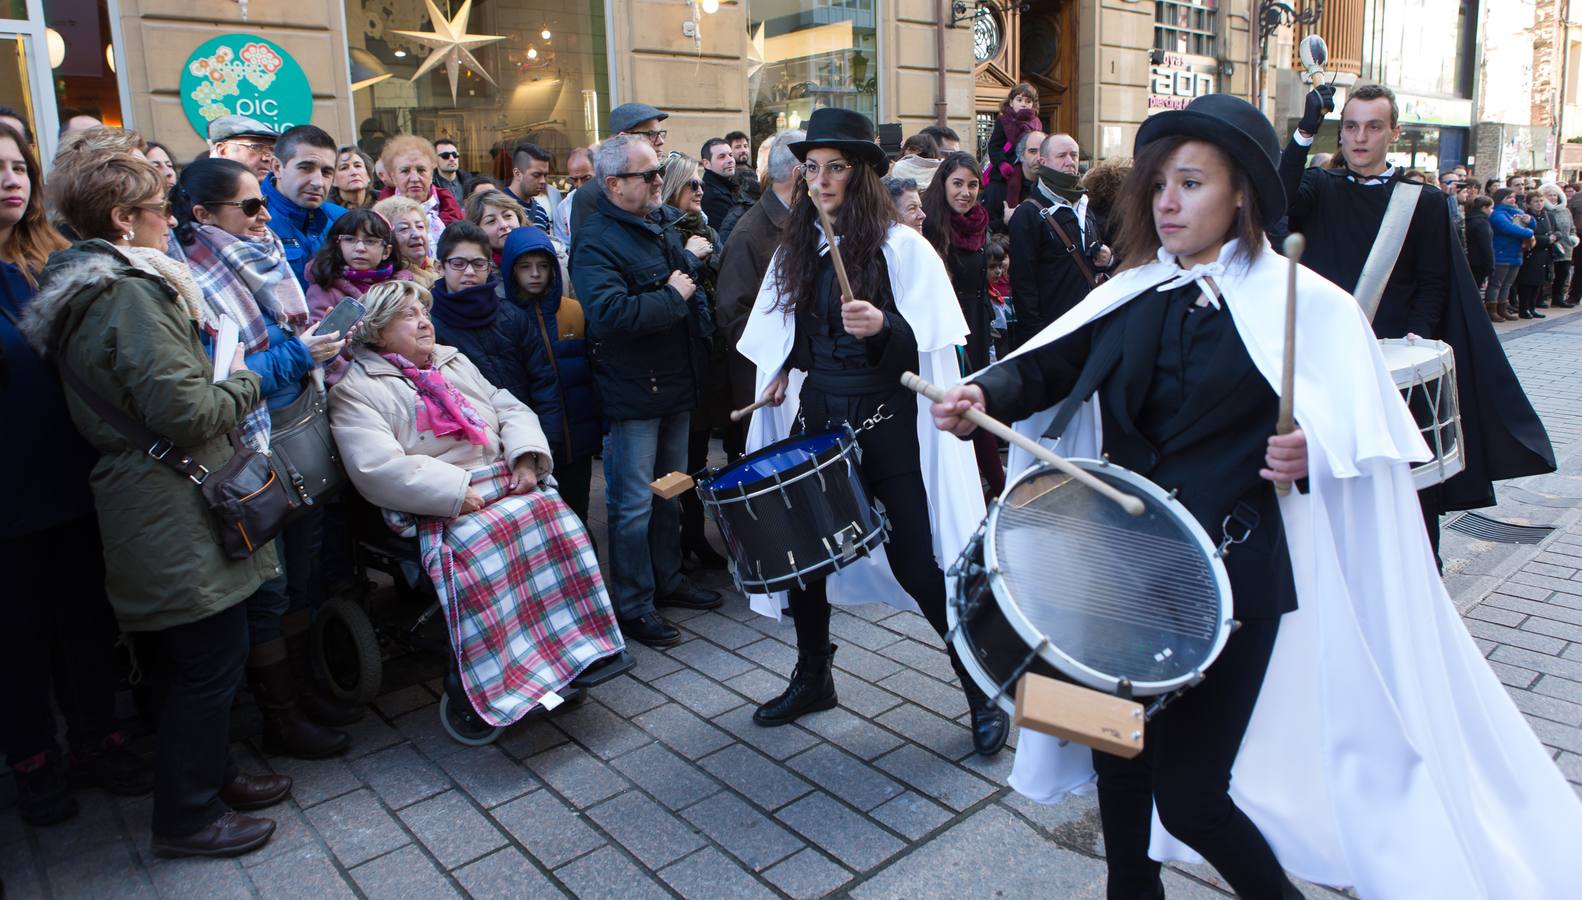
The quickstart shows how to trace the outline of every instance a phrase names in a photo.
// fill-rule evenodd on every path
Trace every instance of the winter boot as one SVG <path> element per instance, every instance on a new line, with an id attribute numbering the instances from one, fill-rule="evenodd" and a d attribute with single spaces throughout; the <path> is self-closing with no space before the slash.
<path id="1" fill-rule="evenodd" d="M 350 737 L 343 731 L 317 725 L 303 716 L 297 706 L 290 663 L 287 659 L 284 640 L 280 639 L 254 647 L 249 657 L 247 671 L 248 681 L 264 720 L 263 747 L 267 753 L 302 759 L 321 759 L 344 752 L 350 746 Z"/>
<path id="2" fill-rule="evenodd" d="M 304 715 L 317 724 L 329 726 L 346 726 L 361 720 L 366 713 L 366 706 L 344 703 L 323 694 L 314 675 L 310 649 L 311 611 L 299 610 L 287 614 L 282 621 L 282 628 L 285 635 L 286 651 L 293 676 L 298 705 Z"/>
<path id="3" fill-rule="evenodd" d="M 77 814 L 79 807 L 72 795 L 66 776 L 64 763 L 58 752 L 49 751 L 39 753 L 15 763 L 12 768 L 16 787 L 18 813 L 24 822 L 37 827 L 52 825 L 69 819 Z"/>
<path id="4" fill-rule="evenodd" d="M 823 654 L 799 653 L 799 660 L 785 692 L 757 709 L 753 716 L 754 722 L 762 726 L 778 726 L 791 723 L 806 713 L 832 709 L 838 705 L 832 672 L 832 661 L 837 645 L 830 644 Z"/>

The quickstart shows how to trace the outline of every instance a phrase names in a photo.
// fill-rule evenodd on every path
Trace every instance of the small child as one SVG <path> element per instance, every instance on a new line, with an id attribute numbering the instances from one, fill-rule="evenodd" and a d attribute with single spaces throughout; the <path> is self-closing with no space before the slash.
<path id="1" fill-rule="evenodd" d="M 323 246 L 310 262 L 307 272 L 309 283 L 305 294 L 311 322 L 322 320 L 344 298 L 359 298 L 374 285 L 391 280 L 412 280 L 411 275 L 395 245 L 391 228 L 383 216 L 370 209 L 360 208 L 347 211 L 331 226 Z M 351 349 L 348 345 L 341 355 L 325 364 L 324 369 L 326 386 L 337 383 L 350 359 Z"/>
<path id="2" fill-rule="evenodd" d="M 1015 311 L 1011 299 L 1008 279 L 1009 261 L 1007 243 L 1001 236 L 991 235 L 986 244 L 988 293 L 991 301 L 992 311 L 989 352 L 989 359 L 991 364 L 1009 352 L 1009 333 L 1016 320 Z"/>
<path id="3" fill-rule="evenodd" d="M 985 185 L 993 181 L 1000 181 L 1006 185 L 1005 202 L 1013 206 L 1020 201 L 1022 190 L 1022 169 L 1019 160 L 1015 158 L 1014 151 L 1021 137 L 1028 132 L 1044 132 L 1044 126 L 1038 114 L 1039 95 L 1036 88 L 1026 83 L 1019 83 L 1010 90 L 990 135 L 988 146 L 990 165 L 985 173 Z"/>

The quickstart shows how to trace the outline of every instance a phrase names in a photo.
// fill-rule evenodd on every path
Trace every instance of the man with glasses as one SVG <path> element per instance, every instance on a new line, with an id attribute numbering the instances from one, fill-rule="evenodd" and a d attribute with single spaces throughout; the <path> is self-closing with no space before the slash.
<path id="1" fill-rule="evenodd" d="M 639 137 L 648 142 L 654 151 L 656 159 L 664 159 L 665 140 L 668 132 L 660 126 L 668 114 L 648 104 L 632 102 L 619 105 L 611 111 L 608 122 L 612 135 Z M 602 189 L 579 190 L 573 196 L 568 229 L 573 242 L 576 238 L 578 228 L 595 206 Z"/>
<path id="2" fill-rule="evenodd" d="M 466 198 L 462 183 L 471 176 L 460 168 L 459 157 L 459 148 L 454 140 L 442 137 L 435 141 L 435 147 L 439 160 L 433 182 L 442 189 L 451 193 L 459 203 L 464 203 Z"/>
<path id="3" fill-rule="evenodd" d="M 274 149 L 280 134 L 257 120 L 242 115 L 228 115 L 217 118 L 209 124 L 208 137 L 211 155 L 220 158 L 232 159 L 250 168 L 261 182 L 275 171 Z"/>
<path id="4" fill-rule="evenodd" d="M 595 178 L 578 193 L 593 195 L 593 207 L 582 219 L 572 254 L 571 277 L 585 312 L 595 379 L 609 424 L 604 453 L 611 575 L 609 585 L 623 633 L 630 639 L 658 648 L 680 642 L 680 632 L 657 614 L 656 605 L 708 610 L 722 604 L 720 594 L 693 584 L 682 575 L 678 502 L 653 498 L 647 485 L 657 476 L 686 467 L 690 411 L 696 407 L 703 383 L 707 341 L 714 330 L 706 296 L 697 287 L 675 223 L 681 213 L 660 203 L 662 166 L 651 142 L 632 135 L 616 135 L 602 144 L 595 155 Z"/>
<path id="5" fill-rule="evenodd" d="M 305 290 L 308 286 L 306 271 L 313 257 L 324 244 L 330 227 L 346 211 L 343 207 L 326 201 L 333 181 L 337 157 L 337 144 L 328 133 L 313 125 L 299 125 L 285 131 L 274 146 L 279 155 L 279 171 L 276 175 L 260 179 L 263 194 L 272 215 L 268 225 L 281 240 L 293 272 Z"/>

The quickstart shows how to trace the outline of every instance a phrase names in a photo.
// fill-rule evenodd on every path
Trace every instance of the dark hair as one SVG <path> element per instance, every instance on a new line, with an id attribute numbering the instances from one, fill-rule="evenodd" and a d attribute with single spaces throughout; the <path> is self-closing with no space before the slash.
<path id="1" fill-rule="evenodd" d="M 170 194 L 172 213 L 177 222 L 175 231 L 177 239 L 182 246 L 191 246 L 196 239 L 196 230 L 200 225 L 193 212 L 193 208 L 230 200 L 236 195 L 242 177 L 255 174 L 252 169 L 234 160 L 215 157 L 193 162 L 184 168 Z"/>
<path id="2" fill-rule="evenodd" d="M 498 179 L 490 177 L 486 175 L 476 174 L 464 180 L 462 186 L 464 196 L 470 196 L 480 185 L 488 184 L 492 190 L 504 190 L 506 185 Z"/>
<path id="3" fill-rule="evenodd" d="M 283 168 L 290 163 L 299 149 L 304 146 L 331 151 L 333 159 L 339 159 L 338 146 L 332 136 L 317 126 L 306 124 L 292 127 L 283 132 L 274 144 L 273 154 Z"/>
<path id="4" fill-rule="evenodd" d="M 729 132 L 724 136 L 724 140 L 728 143 L 732 144 L 738 140 L 746 140 L 750 142 L 750 137 L 742 131 L 737 130 Z"/>
<path id="5" fill-rule="evenodd" d="M 1513 189 L 1506 187 L 1501 187 L 1492 191 L 1492 197 L 1493 203 L 1498 204 L 1502 203 L 1516 193 Z"/>
<path id="6" fill-rule="evenodd" d="M 889 194 L 893 203 L 898 202 L 904 193 L 911 191 L 919 191 L 919 186 L 916 179 L 893 176 L 886 176 L 881 180 Z"/>
<path id="7" fill-rule="evenodd" d="M 1369 101 L 1380 99 L 1388 99 L 1390 112 L 1390 124 L 1392 128 L 1398 124 L 1399 110 L 1395 93 L 1390 88 L 1380 84 L 1369 83 L 1355 86 L 1349 91 L 1346 102 L 1347 105 L 1354 100 Z M 1342 107 L 1342 116 L 1345 111 Z"/>
<path id="8" fill-rule="evenodd" d="M 990 266 L 1007 260 L 1009 255 L 1007 241 L 999 235 L 990 234 L 985 244 L 986 260 Z"/>
<path id="9" fill-rule="evenodd" d="M 462 243 L 474 243 L 483 249 L 487 255 L 490 251 L 491 246 L 488 236 L 481 227 L 467 220 L 458 220 L 447 225 L 438 242 L 435 258 L 442 265 L 455 247 Z"/>
<path id="10" fill-rule="evenodd" d="M 433 143 L 436 149 L 442 144 L 448 144 L 458 149 L 459 152 L 459 145 L 454 139 L 447 137 L 440 137 L 435 139 Z"/>
<path id="11" fill-rule="evenodd" d="M 930 136 L 942 147 L 946 140 L 960 144 L 960 138 L 956 131 L 947 126 L 941 125 L 931 125 L 921 129 L 921 133 Z"/>
<path id="12" fill-rule="evenodd" d="M 938 142 L 930 135 L 926 133 L 918 133 L 907 138 L 901 146 L 901 156 L 912 155 L 927 159 L 940 159 L 940 148 Z"/>
<path id="13" fill-rule="evenodd" d="M 530 160 L 545 162 L 553 166 L 553 156 L 537 144 L 526 140 L 516 142 L 512 149 L 512 164 L 514 168 L 525 169 L 529 164 Z"/>
<path id="14" fill-rule="evenodd" d="M 31 124 L 25 115 L 19 111 L 9 106 L 0 106 L 0 116 L 16 119 L 22 125 L 21 136 L 25 143 L 31 145 L 34 141 Z"/>
<path id="15" fill-rule="evenodd" d="M 41 168 L 31 147 L 20 132 L 0 122 L 0 139 L 9 139 L 15 142 L 24 162 L 30 187 L 28 200 L 21 218 L 13 227 L 5 243 L 0 246 L 0 257 L 16 265 L 31 286 L 37 287 L 36 273 L 42 271 L 51 252 L 66 248 L 69 244 L 49 221 L 45 211 L 45 187 Z"/>
<path id="16" fill-rule="evenodd" d="M 882 249 L 890 228 L 896 221 L 894 206 L 878 172 L 870 165 L 854 161 L 847 183 L 844 203 L 831 219 L 835 231 L 840 237 L 840 248 L 855 296 L 865 299 L 878 297 Z M 799 187 L 795 192 L 786 226 L 782 237 L 774 273 L 783 295 L 777 307 L 783 311 L 806 310 L 816 300 L 821 257 L 818 249 L 821 235 L 820 217 L 807 191 Z"/>
<path id="17" fill-rule="evenodd" d="M 1018 83 L 1010 89 L 1005 100 L 1002 104 L 1002 110 L 1009 110 L 1011 101 L 1020 95 L 1031 101 L 1034 108 L 1038 107 L 1040 100 L 1039 93 L 1035 87 L 1027 83 Z"/>
<path id="18" fill-rule="evenodd" d="M 395 243 L 389 222 L 381 215 L 368 208 L 356 208 L 349 210 L 336 220 L 327 233 L 323 245 L 310 262 L 308 276 L 311 282 L 327 289 L 344 273 L 346 262 L 339 249 L 339 238 L 343 236 L 355 236 L 360 233 L 382 240 L 386 243 L 386 254 L 379 263 L 392 262 L 392 273 L 402 271 L 404 265 Z"/>
<path id="19" fill-rule="evenodd" d="M 1123 268 L 1132 268 L 1155 260 L 1161 244 L 1154 219 L 1153 206 L 1155 191 L 1154 187 L 1166 162 L 1183 144 L 1202 139 L 1177 134 L 1160 138 L 1144 146 L 1138 151 L 1112 211 L 1118 226 L 1115 250 Z M 1256 187 L 1244 168 L 1218 145 L 1209 144 L 1217 152 L 1231 175 L 1233 190 L 1243 195 L 1243 202 L 1224 238 L 1238 240 L 1236 258 L 1247 263 L 1254 261 L 1262 249 L 1265 236 Z"/>
<path id="20" fill-rule="evenodd" d="M 711 151 L 715 146 L 722 145 L 729 147 L 729 141 L 724 138 L 714 137 L 707 140 L 703 143 L 699 159 L 706 165 L 710 159 Z"/>
<path id="21" fill-rule="evenodd" d="M 923 226 L 925 236 L 943 259 L 950 249 L 951 223 L 955 212 L 950 205 L 947 182 L 953 173 L 960 169 L 967 169 L 974 181 L 981 180 L 981 171 L 975 158 L 970 154 L 960 151 L 954 151 L 945 154 L 939 166 L 932 177 L 928 190 L 923 194 L 922 203 L 925 214 Z"/>
<path id="22" fill-rule="evenodd" d="M 1486 196 L 1476 196 L 1468 203 L 1469 211 L 1474 213 L 1492 209 L 1494 201 Z"/>

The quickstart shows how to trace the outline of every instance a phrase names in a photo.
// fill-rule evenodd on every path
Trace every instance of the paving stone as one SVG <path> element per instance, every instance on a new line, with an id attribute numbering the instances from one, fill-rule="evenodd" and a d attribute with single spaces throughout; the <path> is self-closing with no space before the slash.
<path id="1" fill-rule="evenodd" d="M 814 849 L 807 848 L 764 873 L 765 878 L 773 883 L 781 890 L 797 900 L 810 900 L 827 896 L 852 879 L 851 873 Z"/>
<path id="2" fill-rule="evenodd" d="M 753 664 L 706 640 L 691 640 L 667 650 L 670 656 L 716 681 L 724 681 L 753 669 Z"/>
<path id="3" fill-rule="evenodd" d="M 690 759 L 695 759 L 733 743 L 729 736 L 676 703 L 670 703 L 645 713 L 635 719 L 636 723 L 682 755 Z"/>
<path id="4" fill-rule="evenodd" d="M 1006 749 L 989 757 L 979 756 L 974 749 L 968 749 L 962 752 L 957 761 L 958 765 L 982 777 L 997 787 L 1008 783 L 1014 764 L 1014 744 L 1008 739 Z M 1011 732 L 1012 739 L 1017 735 L 1017 729 L 1013 726 Z"/>
<path id="5" fill-rule="evenodd" d="M 1558 655 L 1565 647 L 1567 642 L 1562 639 L 1529 631 L 1468 618 L 1464 623 L 1471 634 L 1476 637 L 1549 655 Z"/>
<path id="6" fill-rule="evenodd" d="M 900 611 L 878 623 L 883 627 L 929 645 L 939 640 L 938 634 L 920 613 L 909 611 Z"/>
<path id="7" fill-rule="evenodd" d="M 351 737 L 351 745 L 341 759 L 349 761 L 399 743 L 403 740 L 402 736 L 378 715 L 370 712 L 354 723 L 342 728 Z"/>
<path id="8" fill-rule="evenodd" d="M 1562 658 L 1578 662 L 1582 662 L 1582 644 L 1570 644 L 1561 653 Z"/>
<path id="9" fill-rule="evenodd" d="M 1528 631 L 1560 638 L 1574 642 L 1582 642 L 1582 626 L 1561 622 L 1555 620 L 1538 617 L 1526 617 L 1520 628 L 1524 631 Z"/>
<path id="10" fill-rule="evenodd" d="M 734 744 L 703 759 L 700 763 L 705 769 L 735 790 L 765 809 L 773 810 L 810 791 L 812 787 L 802 779 L 754 750 L 742 744 Z"/>
<path id="11" fill-rule="evenodd" d="M 0 845 L 0 876 L 6 885 L 7 895 L 15 900 L 32 900 L 46 896 L 40 874 L 36 867 L 32 848 L 25 842 L 17 841 Z"/>
<path id="12" fill-rule="evenodd" d="M 1569 579 L 1574 578 L 1578 571 L 1577 567 L 1570 567 L 1551 564 L 1535 559 L 1523 566 L 1522 571 L 1559 578 Z"/>
<path id="13" fill-rule="evenodd" d="M 649 688 L 628 673 L 589 690 L 590 696 L 624 718 L 629 719 L 641 713 L 667 702 L 667 697 Z"/>
<path id="14" fill-rule="evenodd" d="M 526 768 L 497 747 L 491 746 L 471 747 L 441 760 L 440 765 L 449 776 L 481 806 L 489 809 L 538 787 L 540 783 Z"/>
<path id="15" fill-rule="evenodd" d="M 1508 597 L 1498 593 L 1491 595 L 1484 601 L 1484 605 L 1521 612 L 1527 615 L 1550 619 L 1575 625 L 1582 625 L 1582 612 L 1565 606 L 1515 597 Z"/>
<path id="16" fill-rule="evenodd" d="M 816 792 L 787 806 L 775 814 L 778 818 L 848 866 L 860 872 L 873 868 L 904 848 L 902 842 L 823 792 Z"/>
<path id="17" fill-rule="evenodd" d="M 716 716 L 743 703 L 742 697 L 720 686 L 700 673 L 689 670 L 682 670 L 653 681 L 652 685 L 704 717 Z"/>
<path id="18" fill-rule="evenodd" d="M 950 820 L 952 813 L 912 791 L 907 791 L 870 811 L 869 815 L 914 843 L 931 831 Z"/>
<path id="19" fill-rule="evenodd" d="M 459 893 L 441 871 L 415 846 L 407 846 L 397 851 L 366 863 L 351 870 L 351 874 L 362 891 L 370 897 L 400 897 L 404 900 L 426 900 L 430 898 L 445 898 L 460 897 Z"/>
<path id="20" fill-rule="evenodd" d="M 891 691 L 939 715 L 953 719 L 969 710 L 963 690 L 958 686 L 950 685 L 910 669 L 903 670 L 879 682 L 879 686 Z"/>
<path id="21" fill-rule="evenodd" d="M 841 646 L 835 655 L 834 666 L 838 669 L 848 672 L 868 682 L 877 682 L 901 670 L 903 665 L 896 661 L 858 646 L 848 644 Z"/>
<path id="22" fill-rule="evenodd" d="M 671 887 L 688 900 L 713 900 L 720 897 L 741 898 L 775 898 L 774 892 L 765 887 L 723 854 L 711 847 L 706 848 L 663 869 L 658 873 Z"/>
<path id="23" fill-rule="evenodd" d="M 634 641 L 628 643 L 627 650 L 634 657 L 635 667 L 630 671 L 631 676 L 646 682 L 682 669 L 683 664 L 662 652 Z"/>
<path id="24" fill-rule="evenodd" d="M 671 814 L 647 796 L 635 791 L 630 791 L 588 810 L 588 816 L 649 869 L 658 869 L 705 844 L 695 829 Z"/>
<path id="25" fill-rule="evenodd" d="M 1525 718 L 1541 742 L 1550 747 L 1575 753 L 1582 754 L 1582 729 L 1564 725 L 1542 718 L 1527 715 Z"/>
<path id="26" fill-rule="evenodd" d="M 362 786 L 362 781 L 348 764 L 339 759 L 307 761 L 275 756 L 269 763 L 271 769 L 292 778 L 291 797 L 300 806 L 305 808 L 331 798 L 345 794 Z"/>
<path id="27" fill-rule="evenodd" d="M 145 898 L 151 900 L 157 896 L 145 870 L 138 864 L 138 856 L 131 846 L 123 841 L 97 843 L 65 860 L 57 861 L 47 866 L 45 874 L 54 896 L 69 898 L 83 897 Z M 41 837 L 47 830 L 34 833 Z"/>
<path id="28" fill-rule="evenodd" d="M 625 781 L 599 761 L 589 752 L 573 745 L 563 745 L 527 759 L 525 763 L 537 776 L 578 808 L 585 808 L 615 795 L 626 789 Z"/>
<path id="29" fill-rule="evenodd" d="M 268 861 L 278 856 L 287 854 L 305 845 L 319 845 L 320 840 L 308 823 L 301 810 L 288 803 L 284 803 L 271 808 L 266 816 L 276 822 L 276 830 L 266 845 L 239 858 L 238 862 L 245 868 L 250 868 Z"/>
<path id="30" fill-rule="evenodd" d="M 636 748 L 652 740 L 649 736 L 620 716 L 596 702 L 586 701 L 577 707 L 555 715 L 554 720 L 556 727 L 567 733 L 586 748 L 606 760 Z"/>
<path id="31" fill-rule="evenodd" d="M 1582 755 L 1568 752 L 1561 752 L 1556 760 L 1557 765 L 1565 777 L 1573 783 L 1582 783 Z"/>
<path id="32" fill-rule="evenodd" d="M 399 809 L 423 799 L 440 793 L 449 787 L 449 781 L 439 769 L 421 755 L 410 744 L 402 744 L 356 760 L 351 765 L 353 771 L 367 783 L 391 809 Z"/>
<path id="33" fill-rule="evenodd" d="M 1560 578 L 1523 571 L 1518 571 L 1511 576 L 1509 581 L 1534 587 L 1547 589 L 1553 592 L 1567 593 L 1575 595 L 1582 591 L 1582 584 L 1565 578 Z M 1556 599 L 1551 597 L 1551 603 Z"/>
<path id="34" fill-rule="evenodd" d="M 230 898 L 248 898 L 252 897 L 251 882 L 236 859 L 216 859 L 186 858 L 167 861 L 150 869 L 149 875 L 160 897 L 175 900 L 202 900 Z"/>
<path id="35" fill-rule="evenodd" d="M 364 789 L 322 803 L 306 811 L 308 819 L 343 865 L 350 868 L 408 843 L 408 836 L 368 789 Z"/>
<path id="36" fill-rule="evenodd" d="M 997 788 L 956 765 L 913 745 L 906 745 L 876 761 L 877 766 L 931 797 L 959 812 L 994 793 Z"/>
<path id="37" fill-rule="evenodd" d="M 507 843 L 506 838 L 469 801 L 462 791 L 452 790 L 402 810 L 398 815 L 445 870 L 449 870 L 484 856 Z"/>
<path id="38" fill-rule="evenodd" d="M 385 717 L 392 720 L 411 711 L 436 703 L 437 699 L 426 687 L 419 683 L 384 694 L 375 700 L 374 705 Z"/>
<path id="39" fill-rule="evenodd" d="M 952 721 L 940 717 L 911 703 L 897 707 L 878 717 L 877 722 L 921 745 L 953 759 L 960 759 L 964 751 L 970 752 L 973 746 L 971 734 L 968 729 Z"/>
<path id="40" fill-rule="evenodd" d="M 879 651 L 884 656 L 902 663 L 941 681 L 948 682 L 955 679 L 955 673 L 941 641 L 936 636 L 933 641 L 923 642 L 908 639 L 895 642 Z"/>
<path id="41" fill-rule="evenodd" d="M 894 633 L 844 612 L 837 611 L 832 614 L 830 622 L 830 632 L 833 640 L 838 644 L 851 644 L 873 651 L 877 651 L 899 640 L 898 636 Z"/>
<path id="42" fill-rule="evenodd" d="M 1572 702 L 1529 691 L 1508 691 L 1516 705 L 1522 712 L 1573 727 L 1582 727 L 1582 705 Z"/>
<path id="43" fill-rule="evenodd" d="M 327 849 L 315 843 L 297 848 L 245 869 L 259 896 L 275 900 L 327 900 L 331 898 L 351 898 L 357 896 L 335 865 Z"/>
<path id="44" fill-rule="evenodd" d="M 872 623 L 876 623 L 893 616 L 897 613 L 897 609 L 885 603 L 870 603 L 866 604 L 844 604 L 839 607 L 842 611 Z"/>
<path id="45" fill-rule="evenodd" d="M 530 715 L 505 730 L 493 745 L 501 749 L 514 758 L 520 760 L 567 742 L 569 738 L 555 727 L 544 715 Z"/>
<path id="46" fill-rule="evenodd" d="M 898 783 L 859 760 L 827 744 L 822 744 L 788 760 L 788 765 L 832 794 L 863 811 L 869 811 L 885 801 L 902 793 L 902 788 Z"/>
<path id="47" fill-rule="evenodd" d="M 902 699 L 889 692 L 877 687 L 862 679 L 844 672 L 838 671 L 833 673 L 840 705 L 862 717 L 871 719 L 901 703 Z"/>
<path id="48" fill-rule="evenodd" d="M 1534 601 L 1544 601 L 1552 591 L 1544 588 L 1525 584 L 1514 581 L 1506 581 L 1499 586 L 1494 596 L 1507 595 Z"/>
<path id="49" fill-rule="evenodd" d="M 1534 684 L 1531 689 L 1537 693 L 1570 701 L 1574 703 L 1582 703 L 1582 682 L 1545 675 Z"/>
<path id="50" fill-rule="evenodd" d="M 798 660 L 797 652 L 793 647 L 774 639 L 767 638 L 741 648 L 735 651 L 740 655 L 756 663 L 770 672 L 788 679 Z M 843 647 L 836 655 L 838 660 L 844 651 Z"/>
<path id="51" fill-rule="evenodd" d="M 761 668 L 755 667 L 724 682 L 727 687 L 747 697 L 751 705 L 761 705 L 781 695 L 787 687 L 787 680 L 785 676 L 771 673 Z"/>
<path id="52" fill-rule="evenodd" d="M 889 732 L 877 727 L 846 710 L 838 708 L 806 715 L 798 720 L 799 724 L 864 759 L 872 759 L 902 744 L 902 740 Z"/>
<path id="53" fill-rule="evenodd" d="M 437 703 L 434 707 L 415 710 L 393 720 L 394 727 L 412 743 L 417 750 L 431 759 L 438 759 L 464 749 L 466 745 L 460 744 L 448 735 L 440 721 Z"/>
<path id="54" fill-rule="evenodd" d="M 1529 688 L 1539 678 L 1539 674 L 1530 670 L 1508 665 L 1495 660 L 1491 660 L 1487 663 L 1501 682 L 1509 687 L 1520 688 Z"/>
<path id="55" fill-rule="evenodd" d="M 1506 645 L 1497 648 L 1491 658 L 1497 661 L 1542 673 L 1582 681 L 1582 662 L 1571 661 L 1516 647 Z"/>
<path id="56" fill-rule="evenodd" d="M 509 832 L 526 850 L 547 867 L 553 868 L 605 844 L 605 839 L 593 829 L 583 816 L 569 807 L 548 791 L 541 790 L 502 805 L 491 812 L 495 821 Z"/>
<path id="57" fill-rule="evenodd" d="M 687 630 L 706 638 L 727 649 L 734 650 L 760 640 L 763 636 L 761 632 L 743 625 L 718 613 L 710 612 L 688 620 L 684 625 Z"/>
<path id="58" fill-rule="evenodd" d="M 803 842 L 783 827 L 729 792 L 721 792 L 683 811 L 682 816 L 754 871 L 761 871 L 802 848 Z"/>
<path id="59" fill-rule="evenodd" d="M 785 643 L 790 644 L 795 642 L 795 628 L 794 621 L 787 615 L 779 619 L 755 613 L 751 618 L 744 620 L 743 624 L 762 633 L 780 640 Z"/>
<path id="60" fill-rule="evenodd" d="M 1481 603 L 1464 613 L 1464 618 L 1475 619 L 1516 628 L 1527 616 L 1525 614 Z"/>
<path id="61" fill-rule="evenodd" d="M 122 828 L 118 820 L 114 801 L 107 793 L 96 791 L 76 791 L 74 796 L 79 806 L 78 815 L 72 819 L 69 826 L 37 829 L 33 831 L 38 842 L 41 859 L 50 866 L 61 861 L 74 858 L 85 853 L 101 851 L 105 846 L 121 846 L 129 836 Z M 11 702 L 7 699 L 0 702 Z"/>
<path id="62" fill-rule="evenodd" d="M 660 802 L 672 810 L 683 808 L 720 790 L 720 786 L 692 764 L 678 756 L 663 745 L 651 742 L 647 745 L 615 759 L 611 765 Z"/>
<path id="63" fill-rule="evenodd" d="M 507 847 L 452 872 L 452 874 L 470 897 L 485 900 L 512 898 L 550 898 L 567 896 L 530 862 L 527 856 L 514 847 Z"/>
<path id="64" fill-rule="evenodd" d="M 610 847 L 605 847 L 557 870 L 555 874 L 579 900 L 646 900 L 662 898 L 669 900 L 671 895 L 662 886 L 647 875 L 620 852 Z"/>
<path id="65" fill-rule="evenodd" d="M 745 705 L 713 719 L 714 723 L 721 726 L 740 739 L 775 759 L 784 759 L 817 743 L 820 740 L 794 724 L 771 727 L 760 726 L 751 720 L 754 710 L 751 706 Z"/>

